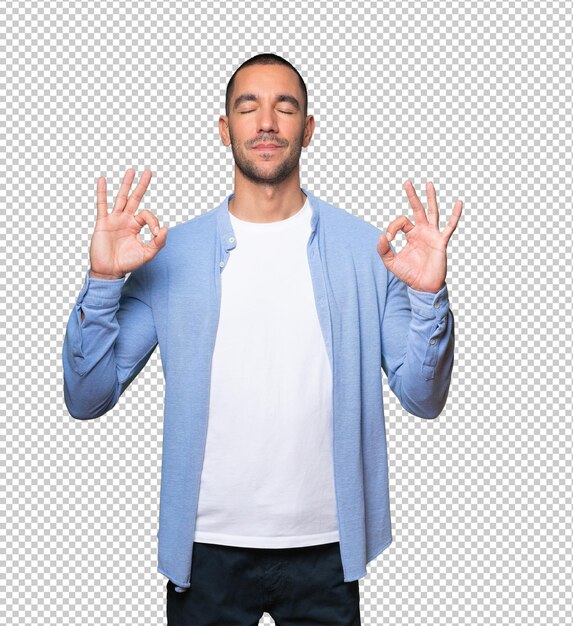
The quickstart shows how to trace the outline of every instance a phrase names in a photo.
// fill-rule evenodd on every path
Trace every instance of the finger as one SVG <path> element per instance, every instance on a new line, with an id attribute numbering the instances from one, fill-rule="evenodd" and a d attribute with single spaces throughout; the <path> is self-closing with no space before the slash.
<path id="1" fill-rule="evenodd" d="M 390 270 L 393 264 L 395 255 L 385 234 L 383 234 L 379 239 L 377 246 L 377 251 L 384 263 Z"/>
<path id="2" fill-rule="evenodd" d="M 426 189 L 428 208 L 428 222 L 433 225 L 439 228 L 439 210 L 437 205 L 436 192 L 432 181 L 426 181 Z"/>
<path id="3" fill-rule="evenodd" d="M 390 236 L 389 238 L 390 242 L 395 236 L 398 230 L 401 230 L 407 235 L 408 232 L 414 228 L 414 224 L 411 222 L 407 216 L 400 216 L 389 223 L 387 228 L 387 232 Z"/>
<path id="4" fill-rule="evenodd" d="M 136 187 L 133 191 L 130 196 L 125 207 L 126 212 L 134 213 L 138 208 L 140 202 L 148 186 L 152 175 L 150 170 L 145 170 L 142 174 Z"/>
<path id="5" fill-rule="evenodd" d="M 129 191 L 135 175 L 135 171 L 132 167 L 127 169 L 125 174 L 114 204 L 113 212 L 122 212 L 126 204 L 127 199 Z"/>
<path id="6" fill-rule="evenodd" d="M 414 212 L 414 218 L 415 222 L 428 223 L 426 215 L 425 210 L 415 191 L 414 187 L 411 181 L 408 178 L 404 184 L 404 186 L 409 202 Z"/>
<path id="7" fill-rule="evenodd" d="M 159 220 L 152 212 L 146 209 L 144 209 L 134 216 L 135 220 L 140 226 L 140 230 L 147 224 L 151 232 L 155 235 L 155 230 L 160 228 Z"/>
<path id="8" fill-rule="evenodd" d="M 144 247 L 147 259 L 150 260 L 165 244 L 168 231 L 168 227 L 163 227 L 159 229 L 159 230 L 157 235 L 151 240 L 144 245 Z"/>
<path id="9" fill-rule="evenodd" d="M 107 191 L 106 180 L 104 176 L 99 176 L 97 184 L 97 218 L 106 217 L 108 213 L 107 200 Z"/>
<path id="10" fill-rule="evenodd" d="M 459 200 L 455 203 L 452 215 L 449 220 L 442 232 L 443 235 L 447 244 L 459 221 L 462 211 L 463 201 Z"/>

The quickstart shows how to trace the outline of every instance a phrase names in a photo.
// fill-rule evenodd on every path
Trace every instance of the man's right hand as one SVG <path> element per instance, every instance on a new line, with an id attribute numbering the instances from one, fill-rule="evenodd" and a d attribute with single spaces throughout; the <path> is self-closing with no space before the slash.
<path id="1" fill-rule="evenodd" d="M 112 211 L 108 215 L 106 178 L 102 176 L 97 181 L 97 218 L 90 248 L 90 277 L 98 279 L 119 279 L 151 260 L 165 244 L 168 228 L 159 226 L 159 222 L 155 215 L 145 208 L 136 215 L 135 213 L 151 179 L 151 171 L 145 170 L 133 192 L 128 196 L 136 171 L 130 167 L 126 172 Z M 147 243 L 143 242 L 139 234 L 146 223 L 155 237 Z"/>

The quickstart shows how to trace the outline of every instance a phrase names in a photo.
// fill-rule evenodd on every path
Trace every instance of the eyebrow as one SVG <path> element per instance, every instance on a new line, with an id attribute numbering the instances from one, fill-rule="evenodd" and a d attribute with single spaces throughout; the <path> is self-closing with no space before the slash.
<path id="1" fill-rule="evenodd" d="M 233 107 L 234 110 L 238 108 L 243 102 L 250 101 L 259 101 L 257 94 L 251 93 L 246 93 L 239 96 L 235 99 Z M 276 96 L 276 102 L 286 102 L 292 105 L 298 110 L 300 110 L 300 105 L 297 99 L 293 96 L 289 94 L 280 94 Z"/>

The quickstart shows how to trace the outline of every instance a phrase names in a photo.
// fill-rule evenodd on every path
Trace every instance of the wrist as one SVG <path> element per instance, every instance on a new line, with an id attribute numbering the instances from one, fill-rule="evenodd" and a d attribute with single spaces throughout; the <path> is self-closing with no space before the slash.
<path id="1" fill-rule="evenodd" d="M 114 275 L 110 275 L 100 274 L 91 270 L 89 275 L 91 279 L 92 278 L 100 280 L 116 280 L 120 279 L 124 277 L 124 275 L 118 276 Z"/>

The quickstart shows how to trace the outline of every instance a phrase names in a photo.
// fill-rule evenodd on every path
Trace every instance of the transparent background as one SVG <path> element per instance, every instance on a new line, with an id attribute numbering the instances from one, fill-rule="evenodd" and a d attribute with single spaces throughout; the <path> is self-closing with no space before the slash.
<path id="1" fill-rule="evenodd" d="M 126 168 L 151 169 L 154 176 L 139 208 L 148 208 L 170 227 L 215 207 L 233 189 L 233 153 L 220 142 L 217 125 L 228 79 L 241 62 L 260 52 L 274 52 L 294 63 L 306 81 L 317 130 L 301 161 L 301 184 L 320 197 L 383 228 L 399 214 L 412 216 L 402 184 L 409 177 L 426 206 L 425 180 L 436 184 L 442 229 L 458 197 L 464 201 L 462 218 L 449 243 L 447 284 L 456 324 L 456 355 L 448 404 L 434 422 L 405 413 L 384 380 L 394 542 L 360 580 L 363 625 L 572 624 L 572 469 L 571 197 L 572 159 L 572 15 L 567 2 L 310 2 L 260 3 L 44 2 L 4 2 L 0 22 L 0 206 L 2 213 L 3 336 L 0 506 L 0 622 L 8 624 L 125 625 L 165 623 L 165 579 L 156 569 L 164 382 L 158 350 L 112 411 L 96 420 L 81 422 L 70 417 L 64 403 L 61 352 L 66 323 L 83 282 L 96 215 L 96 181 L 101 174 L 107 178 L 110 209 Z"/>

